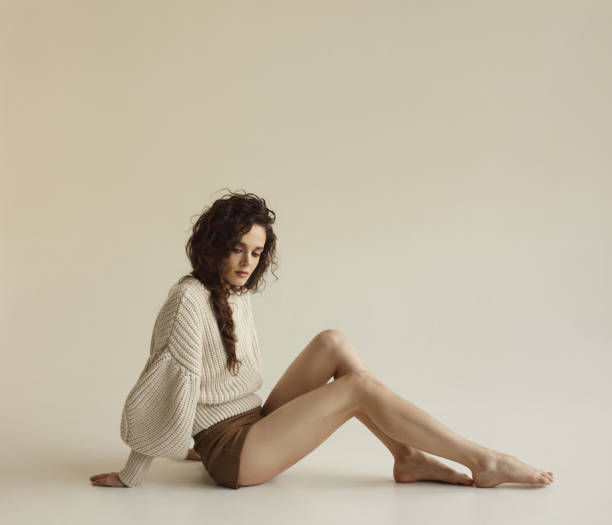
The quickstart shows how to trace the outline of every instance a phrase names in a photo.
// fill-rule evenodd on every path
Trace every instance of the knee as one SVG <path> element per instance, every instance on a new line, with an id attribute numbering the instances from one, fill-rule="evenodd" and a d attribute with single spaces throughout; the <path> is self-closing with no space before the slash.
<path id="1" fill-rule="evenodd" d="M 340 346 L 347 341 L 347 337 L 340 330 L 336 329 L 327 329 L 318 333 L 317 337 L 326 347 L 331 348 L 336 348 Z"/>
<path id="2" fill-rule="evenodd" d="M 348 352 L 350 352 L 350 346 L 348 343 L 348 339 L 340 330 L 334 329 L 327 329 L 318 333 L 315 338 L 318 344 L 316 345 L 317 351 L 323 353 L 326 359 L 330 359 L 339 364 L 344 361 Z"/>
<path id="3" fill-rule="evenodd" d="M 355 347 L 344 333 L 336 329 L 327 329 L 317 334 L 316 338 L 318 342 L 316 346 L 319 352 L 323 352 L 328 359 L 332 359 L 337 365 L 340 375 L 357 368 L 366 368 L 365 364 Z"/>
<path id="4" fill-rule="evenodd" d="M 384 384 L 375 377 L 369 369 L 357 369 L 346 374 L 353 388 L 358 409 L 362 412 L 369 399 L 380 388 L 384 387 Z"/>

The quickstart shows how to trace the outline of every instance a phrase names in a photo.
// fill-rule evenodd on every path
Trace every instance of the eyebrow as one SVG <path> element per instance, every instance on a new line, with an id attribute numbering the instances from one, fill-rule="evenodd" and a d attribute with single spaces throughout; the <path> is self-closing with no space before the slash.
<path id="1" fill-rule="evenodd" d="M 242 242 L 238 242 L 236 243 L 242 246 L 246 246 L 244 247 L 248 246 L 244 243 Z M 259 249 L 263 249 L 263 247 L 256 247 L 255 250 Z"/>

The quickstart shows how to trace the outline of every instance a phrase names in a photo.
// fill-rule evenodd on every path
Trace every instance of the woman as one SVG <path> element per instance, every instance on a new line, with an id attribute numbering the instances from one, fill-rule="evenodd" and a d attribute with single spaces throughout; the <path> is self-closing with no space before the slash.
<path id="1" fill-rule="evenodd" d="M 384 443 L 394 457 L 393 477 L 398 483 L 428 480 L 490 488 L 508 482 L 549 485 L 554 475 L 528 465 L 514 457 L 479 445 L 457 434 L 391 390 L 374 377 L 351 342 L 339 330 L 327 329 L 316 335 L 290 365 L 263 404 L 255 391 L 261 387 L 261 361 L 250 299 L 271 263 L 275 265 L 276 237 L 272 228 L 276 214 L 267 208 L 265 200 L 252 194 L 230 193 L 219 199 L 197 219 L 186 248 L 193 270 L 173 285 L 156 319 L 148 361 L 124 405 L 121 421 L 121 438 L 132 450 L 122 471 L 90 476 L 93 486 L 138 487 L 155 456 L 200 460 L 215 483 L 230 488 L 261 484 L 283 472 L 311 452 L 349 419 L 356 417 Z M 460 462 L 472 470 L 471 478 L 450 468 L 422 451 Z M 188 448 L 193 436 L 194 449 Z"/>

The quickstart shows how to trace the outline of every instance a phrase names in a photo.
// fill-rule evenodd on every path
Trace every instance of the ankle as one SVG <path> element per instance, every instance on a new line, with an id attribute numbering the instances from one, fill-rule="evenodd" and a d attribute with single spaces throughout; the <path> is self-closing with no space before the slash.
<path id="1" fill-rule="evenodd" d="M 469 453 L 465 465 L 473 471 L 480 471 L 492 469 L 497 461 L 497 454 L 494 450 L 479 446 Z"/>
<path id="2" fill-rule="evenodd" d="M 395 460 L 399 460 L 408 458 L 414 456 L 418 451 L 418 450 L 412 447 L 403 445 L 397 449 L 393 455 L 394 455 Z"/>

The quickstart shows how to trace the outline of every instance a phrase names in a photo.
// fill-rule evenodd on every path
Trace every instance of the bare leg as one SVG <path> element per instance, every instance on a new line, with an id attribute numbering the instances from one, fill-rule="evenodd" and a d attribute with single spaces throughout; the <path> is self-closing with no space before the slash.
<path id="1" fill-rule="evenodd" d="M 410 444 L 425 451 L 463 463 L 471 469 L 477 486 L 494 486 L 502 482 L 550 483 L 551 477 L 513 457 L 488 449 L 459 436 L 414 405 L 396 394 L 365 370 L 348 372 L 331 383 L 324 385 L 299 396 L 269 413 L 264 409 L 267 416 L 252 427 L 245 441 L 239 479 L 242 486 L 261 483 L 285 470 L 314 449 L 336 429 L 352 416 L 364 412 L 385 435 L 398 442 L 406 445 Z"/>

